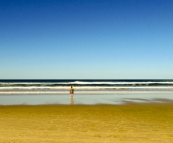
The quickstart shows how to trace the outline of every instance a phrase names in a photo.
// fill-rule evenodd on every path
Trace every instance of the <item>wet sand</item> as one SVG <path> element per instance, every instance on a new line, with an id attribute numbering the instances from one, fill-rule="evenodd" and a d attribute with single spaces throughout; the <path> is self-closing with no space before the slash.
<path id="1" fill-rule="evenodd" d="M 121 143 L 147 143 L 154 143 L 158 142 L 162 143 L 168 143 L 173 142 L 173 104 L 133 104 L 129 103 L 125 105 L 57 105 L 22 106 L 0 106 L 0 142 L 5 143 L 39 143 L 37 142 L 46 143 L 114 143 L 112 142 Z"/>
<path id="2" fill-rule="evenodd" d="M 71 97 L 69 94 L 61 95 L 42 95 L 44 94 L 36 95 L 0 95 L 0 105 L 39 105 L 56 104 L 60 104 L 65 105 L 74 104 L 76 105 L 81 104 L 86 105 L 105 104 L 109 104 L 113 105 L 122 104 L 126 104 L 127 102 L 144 103 L 159 103 L 157 102 L 164 103 L 168 103 L 172 102 L 173 104 L 173 95 L 172 93 L 148 94 L 150 93 L 144 94 L 145 93 L 135 94 L 130 94 L 126 93 L 126 94 L 80 94 L 75 94 L 75 95 Z"/>

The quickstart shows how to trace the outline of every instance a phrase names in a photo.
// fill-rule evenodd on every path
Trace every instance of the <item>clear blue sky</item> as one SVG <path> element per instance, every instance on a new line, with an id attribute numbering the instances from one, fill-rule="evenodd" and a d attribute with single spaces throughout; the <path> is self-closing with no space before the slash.
<path id="1" fill-rule="evenodd" d="M 173 0 L 0 0 L 0 79 L 173 79 Z"/>

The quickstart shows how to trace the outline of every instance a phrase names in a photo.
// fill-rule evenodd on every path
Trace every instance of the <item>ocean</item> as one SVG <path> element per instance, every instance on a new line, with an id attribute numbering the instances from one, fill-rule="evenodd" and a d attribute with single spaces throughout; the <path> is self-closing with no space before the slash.
<path id="1" fill-rule="evenodd" d="M 49 79 L 41 80 L 32 79 L 34 80 L 0 80 L 0 94 L 68 94 L 70 86 L 74 86 L 73 87 L 75 91 L 75 94 L 95 94 L 100 93 L 98 94 L 107 93 L 121 93 L 126 92 L 124 93 L 133 92 L 144 92 L 148 93 L 155 92 L 173 92 L 173 80 L 132 80 L 116 80 L 104 79 L 106 80 L 100 79 L 96 79 L 98 80 L 92 79 L 83 79 L 85 80 L 79 79 L 81 80 L 75 79 L 54 80 Z"/>
<path id="2" fill-rule="evenodd" d="M 137 103 L 168 103 L 173 102 L 173 80 L 124 80 L 96 79 L 98 80 L 92 79 L 87 79 L 82 80 L 77 79 L 51 80 L 45 79 L 47 80 L 38 80 L 35 79 L 31 80 L 0 80 L 0 105 L 24 105 L 57 104 L 63 104 L 67 105 L 72 104 L 117 104 L 132 103 L 130 102 Z M 69 97 L 69 90 L 72 85 L 74 89 L 74 95 Z"/>

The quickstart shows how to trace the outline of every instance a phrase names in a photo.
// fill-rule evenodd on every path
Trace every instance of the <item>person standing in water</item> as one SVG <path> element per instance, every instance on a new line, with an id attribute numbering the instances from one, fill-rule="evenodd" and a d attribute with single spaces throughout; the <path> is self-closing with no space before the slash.
<path id="1" fill-rule="evenodd" d="M 72 86 L 71 86 L 70 90 L 70 94 L 74 94 L 74 90 Z"/>

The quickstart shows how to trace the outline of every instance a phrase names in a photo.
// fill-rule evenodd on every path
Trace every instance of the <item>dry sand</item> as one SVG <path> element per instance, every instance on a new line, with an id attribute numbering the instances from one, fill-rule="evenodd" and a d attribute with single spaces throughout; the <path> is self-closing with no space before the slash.
<path id="1" fill-rule="evenodd" d="M 59 105 L 30 106 L 0 106 L 0 143 L 128 143 L 157 143 L 155 142 L 164 143 L 169 143 L 173 142 L 173 104 L 130 104 L 126 105 L 94 105 L 90 106 L 78 105 L 67 106 Z"/>

